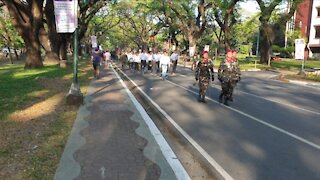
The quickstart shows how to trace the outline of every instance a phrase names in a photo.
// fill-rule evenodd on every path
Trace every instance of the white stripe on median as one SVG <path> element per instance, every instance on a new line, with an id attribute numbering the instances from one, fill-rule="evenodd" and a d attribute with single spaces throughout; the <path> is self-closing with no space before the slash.
<path id="1" fill-rule="evenodd" d="M 123 74 L 127 78 L 131 81 L 140 92 L 154 105 L 168 120 L 184 137 L 185 138 L 195 147 L 198 151 L 212 166 L 225 180 L 233 180 L 233 178 L 216 162 L 200 145 L 189 135 L 167 114 L 163 109 L 146 94 L 136 83 L 121 70 L 118 68 Z"/>
<path id="2" fill-rule="evenodd" d="M 153 122 L 149 115 L 147 113 L 142 106 L 137 100 L 127 86 L 123 81 L 117 72 L 112 68 L 115 74 L 126 91 L 129 97 L 141 115 L 148 126 L 151 132 L 151 133 L 154 137 L 162 152 L 162 153 L 175 174 L 178 180 L 189 180 L 191 179 L 184 168 L 179 160 L 165 139 L 162 135 L 160 131 Z"/>

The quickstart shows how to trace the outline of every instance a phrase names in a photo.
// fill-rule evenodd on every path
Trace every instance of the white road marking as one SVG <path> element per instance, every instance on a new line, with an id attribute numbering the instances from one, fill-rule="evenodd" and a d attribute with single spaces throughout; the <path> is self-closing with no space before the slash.
<path id="1" fill-rule="evenodd" d="M 178 76 L 187 77 L 186 75 L 180 74 L 178 74 L 180 75 Z"/>
<path id="2" fill-rule="evenodd" d="M 276 103 L 286 106 L 296 109 L 304 111 L 310 113 L 318 115 L 320 115 L 320 112 L 318 112 L 311 110 L 299 107 L 299 106 L 294 105 L 287 103 L 282 102 L 280 101 L 274 100 L 267 98 L 262 97 L 254 94 L 245 92 L 238 89 L 237 88 L 237 92 L 241 92 L 241 93 L 249 95 L 254 97 L 257 98 L 265 100 Z M 210 86 L 220 90 L 221 89 L 220 86 L 214 84 L 210 84 L 212 85 Z M 179 74 L 180 76 L 187 77 L 186 75 Z M 317 90 L 319 90 L 318 87 Z M 273 75 L 276 76 L 278 75 Z M 309 87 L 308 85 L 307 87 Z"/>
<path id="3" fill-rule="evenodd" d="M 157 108 L 180 133 L 196 148 L 203 157 L 207 159 L 207 160 L 212 166 L 224 179 L 229 180 L 233 180 L 233 178 L 216 162 L 200 145 L 189 135 L 166 113 L 163 109 L 146 94 L 136 83 L 121 70 L 119 69 L 124 75 L 125 76 L 130 80 L 143 95 Z M 157 77 L 159 76 L 154 76 Z"/>
<path id="4" fill-rule="evenodd" d="M 320 115 L 320 112 L 318 112 L 310 110 L 303 108 L 287 103 L 281 102 L 279 101 L 266 98 L 250 93 L 245 92 L 238 89 L 237 88 L 237 92 L 241 92 L 241 93 L 249 95 L 254 97 L 257 98 L 265 100 L 276 103 L 286 106 L 297 109 L 311 113 L 318 115 Z M 210 86 L 220 90 L 221 89 L 220 86 L 213 84 Z"/>
<path id="5" fill-rule="evenodd" d="M 153 121 L 142 106 L 137 100 L 132 93 L 128 88 L 117 72 L 113 69 L 113 70 L 115 74 L 126 91 L 129 97 L 141 115 L 148 126 L 151 132 L 159 146 L 162 152 L 162 153 L 174 172 L 178 180 L 189 180 L 191 179 L 171 148 L 162 135 L 160 131 L 153 122 Z"/>
<path id="6" fill-rule="evenodd" d="M 102 180 L 103 179 L 105 178 L 105 170 L 106 170 L 104 166 L 103 166 L 100 168 Z"/>
<path id="7" fill-rule="evenodd" d="M 222 105 L 227 108 L 242 115 L 251 119 L 264 125 L 273 129 L 289 136 L 301 142 L 320 150 L 320 145 L 316 144 L 301 137 L 276 126 L 266 122 L 262 120 L 250 115 L 246 113 L 236 109 L 229 106 L 226 106 L 222 104 L 220 105 Z M 193 91 L 185 87 L 168 80 L 166 81 L 168 82 L 183 89 L 192 93 L 198 95 L 198 92 Z M 215 103 L 220 104 L 220 103 L 217 101 L 216 101 L 209 97 L 207 97 L 205 98 Z"/>

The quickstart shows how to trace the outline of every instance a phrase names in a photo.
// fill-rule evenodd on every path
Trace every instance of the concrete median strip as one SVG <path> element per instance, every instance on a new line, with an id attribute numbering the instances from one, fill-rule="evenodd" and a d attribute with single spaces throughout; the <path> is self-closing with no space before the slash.
<path id="1" fill-rule="evenodd" d="M 153 122 L 152 120 L 142 106 L 137 100 L 124 82 L 116 71 L 113 69 L 114 72 L 117 77 L 127 93 L 129 97 L 143 118 L 159 146 L 164 156 L 168 163 L 171 167 L 174 172 L 177 179 L 182 180 L 186 180 L 191 179 L 186 171 L 175 154 L 170 147 L 159 130 Z"/>

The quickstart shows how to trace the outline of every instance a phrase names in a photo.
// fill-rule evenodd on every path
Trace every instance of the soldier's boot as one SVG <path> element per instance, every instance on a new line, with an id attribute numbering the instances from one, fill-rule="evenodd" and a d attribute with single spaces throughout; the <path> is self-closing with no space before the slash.
<path id="1" fill-rule="evenodd" d="M 223 99 L 223 93 L 220 93 L 219 98 L 219 103 L 222 103 Z"/>
<path id="2" fill-rule="evenodd" d="M 231 92 L 228 99 L 232 102 L 233 102 L 233 93 Z"/>
<path id="3" fill-rule="evenodd" d="M 228 99 L 228 97 L 225 97 L 224 100 L 224 105 L 229 106 Z"/>
<path id="4" fill-rule="evenodd" d="M 203 103 L 207 103 L 207 101 L 205 99 L 205 95 L 203 95 L 201 100 Z"/>
<path id="5" fill-rule="evenodd" d="M 198 98 L 198 102 L 201 102 L 202 98 L 200 94 L 199 94 Z"/>

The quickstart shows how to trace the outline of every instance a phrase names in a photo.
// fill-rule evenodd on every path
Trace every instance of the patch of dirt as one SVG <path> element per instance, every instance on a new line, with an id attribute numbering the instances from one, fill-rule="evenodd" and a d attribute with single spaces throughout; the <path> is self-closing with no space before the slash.
<path id="1" fill-rule="evenodd" d="M 39 78 L 38 81 L 40 85 L 41 85 L 45 88 L 50 90 L 51 91 L 58 91 L 65 90 L 66 87 L 70 86 L 70 81 L 66 81 L 70 78 L 65 77 L 63 78 Z"/>

